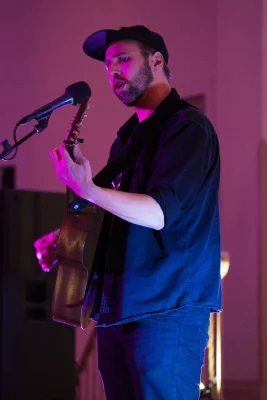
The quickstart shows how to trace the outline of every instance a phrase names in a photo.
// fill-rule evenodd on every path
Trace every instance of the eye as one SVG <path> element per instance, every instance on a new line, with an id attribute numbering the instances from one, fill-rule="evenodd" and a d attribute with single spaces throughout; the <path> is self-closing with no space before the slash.
<path id="1" fill-rule="evenodd" d="M 129 61 L 130 61 L 130 56 L 119 56 L 118 58 L 118 62 L 121 63 L 125 63 Z"/>

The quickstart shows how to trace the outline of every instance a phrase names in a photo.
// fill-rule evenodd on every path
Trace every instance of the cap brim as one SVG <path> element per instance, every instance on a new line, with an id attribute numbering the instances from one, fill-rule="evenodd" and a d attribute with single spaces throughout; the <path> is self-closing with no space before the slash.
<path id="1" fill-rule="evenodd" d="M 118 31 L 109 29 L 107 30 L 101 30 L 96 32 L 88 37 L 85 41 L 83 45 L 83 51 L 90 57 L 103 62 L 105 61 L 105 55 L 108 44 L 112 41 L 120 40 L 120 35 Z"/>

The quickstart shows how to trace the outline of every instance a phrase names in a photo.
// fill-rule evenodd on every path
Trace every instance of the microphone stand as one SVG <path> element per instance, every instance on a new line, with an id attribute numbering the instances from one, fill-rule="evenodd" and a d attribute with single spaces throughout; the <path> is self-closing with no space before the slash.
<path id="1" fill-rule="evenodd" d="M 9 143 L 6 139 L 5 140 L 1 142 L 2 147 L 4 150 L 0 155 L 0 160 L 3 160 L 18 147 L 32 136 L 37 133 L 38 134 L 42 132 L 43 130 L 47 128 L 49 119 L 52 113 L 53 112 L 51 112 L 41 119 L 38 119 L 38 124 L 34 126 L 34 130 L 33 130 L 28 134 L 18 141 L 17 142 L 15 134 L 17 127 L 20 125 L 16 125 L 16 127 L 14 133 L 15 144 L 12 147 Z M 9 160 L 4 160 L 7 161 Z"/>

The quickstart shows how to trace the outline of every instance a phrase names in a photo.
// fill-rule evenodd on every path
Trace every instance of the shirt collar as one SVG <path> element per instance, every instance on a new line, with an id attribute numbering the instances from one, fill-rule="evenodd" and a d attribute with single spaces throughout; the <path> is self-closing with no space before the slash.
<path id="1" fill-rule="evenodd" d="M 175 112 L 177 108 L 177 104 L 180 100 L 180 97 L 176 90 L 177 89 L 172 88 L 168 96 L 161 102 L 150 116 L 140 123 L 139 122 L 137 114 L 133 114 L 119 130 L 117 135 L 122 139 L 127 139 L 131 135 L 133 131 L 136 131 L 139 135 L 143 130 L 147 130 L 148 127 L 152 126 L 160 120 L 158 119 L 164 120 L 164 117 L 168 117 L 174 105 Z"/>

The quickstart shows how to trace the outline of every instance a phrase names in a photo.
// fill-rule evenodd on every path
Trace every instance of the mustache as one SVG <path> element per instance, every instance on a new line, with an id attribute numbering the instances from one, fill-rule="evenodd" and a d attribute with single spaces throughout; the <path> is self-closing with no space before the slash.
<path id="1" fill-rule="evenodd" d="M 113 87 L 116 83 L 120 82 L 121 83 L 132 83 L 126 79 L 122 78 L 116 78 L 113 82 Z"/>

